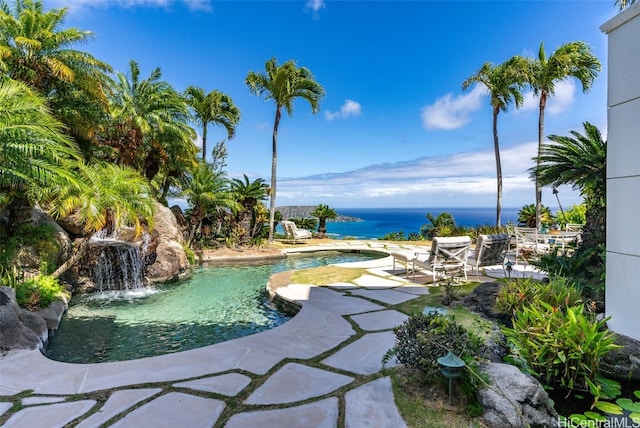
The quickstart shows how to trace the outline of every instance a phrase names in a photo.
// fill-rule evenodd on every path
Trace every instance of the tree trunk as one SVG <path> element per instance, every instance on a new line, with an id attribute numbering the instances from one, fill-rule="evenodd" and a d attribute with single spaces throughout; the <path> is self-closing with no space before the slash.
<path id="1" fill-rule="evenodd" d="M 497 189 L 496 216 L 496 226 L 499 227 L 501 226 L 501 211 L 502 189 L 502 179 L 501 162 L 500 155 L 498 134 L 497 123 L 499 111 L 499 107 L 494 107 L 493 122 L 494 146 L 496 165 Z"/>
<path id="2" fill-rule="evenodd" d="M 544 135 L 544 111 L 546 106 L 547 94 L 544 90 L 540 93 L 538 135 L 538 148 L 536 162 L 535 187 L 536 205 L 536 228 L 539 230 L 541 226 L 542 204 L 542 187 L 539 182 L 537 175 L 537 171 L 539 168 L 541 163 L 542 147 Z"/>
<path id="3" fill-rule="evenodd" d="M 326 237 L 326 218 L 322 217 L 320 217 L 319 220 L 319 224 L 317 232 L 318 232 L 317 237 L 322 239 Z"/>
<path id="4" fill-rule="evenodd" d="M 276 205 L 275 206 L 276 198 L 276 177 L 277 155 L 277 136 L 279 124 L 281 116 L 281 106 L 277 104 L 274 123 L 272 141 L 272 166 L 271 177 L 270 200 L 270 208 L 269 231 L 268 242 L 273 244 L 275 215 Z"/>
<path id="5" fill-rule="evenodd" d="M 86 253 L 89 247 L 89 239 L 86 237 L 78 247 L 74 254 L 66 261 L 52 273 L 53 278 L 58 278 L 79 261 Z"/>

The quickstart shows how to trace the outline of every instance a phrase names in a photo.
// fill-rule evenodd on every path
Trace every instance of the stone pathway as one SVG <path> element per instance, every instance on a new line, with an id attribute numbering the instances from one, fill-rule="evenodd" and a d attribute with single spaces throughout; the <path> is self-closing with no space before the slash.
<path id="1" fill-rule="evenodd" d="M 395 339 L 392 329 L 408 317 L 393 309 L 393 305 L 414 299 L 428 292 L 428 288 L 408 281 L 392 270 L 391 256 L 376 260 L 348 265 L 367 268 L 367 272 L 352 283 L 320 287 L 308 284 L 290 284 L 276 290 L 278 297 L 301 305 L 299 313 L 284 325 L 265 332 L 197 349 L 156 357 L 129 361 L 94 364 L 71 364 L 49 360 L 38 351 L 16 351 L 0 358 L 0 424 L 5 427 L 45 428 L 62 427 L 68 424 L 82 428 L 103 426 L 116 427 L 262 427 L 401 427 L 406 426 L 395 405 L 390 378 L 382 374 L 382 357 L 393 346 Z M 371 249 L 365 242 L 354 241 L 339 247 Z M 338 247 L 334 245 L 315 246 L 315 250 Z"/>

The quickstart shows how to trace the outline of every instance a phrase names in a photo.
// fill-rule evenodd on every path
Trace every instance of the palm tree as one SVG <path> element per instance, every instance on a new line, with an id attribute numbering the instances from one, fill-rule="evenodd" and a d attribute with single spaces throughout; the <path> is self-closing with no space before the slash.
<path id="1" fill-rule="evenodd" d="M 189 86 L 185 91 L 185 97 L 193 112 L 193 119 L 202 126 L 202 159 L 206 161 L 207 149 L 207 128 L 209 124 L 214 124 L 226 128 L 228 139 L 232 139 L 235 135 L 235 129 L 240 120 L 241 114 L 239 108 L 235 106 L 232 99 L 227 95 L 219 91 L 215 90 L 206 94 L 203 89 L 193 86 Z"/>
<path id="2" fill-rule="evenodd" d="M 436 236 L 447 236 L 457 227 L 453 215 L 447 212 L 442 212 L 435 218 L 430 212 L 426 216 L 430 223 L 431 224 L 426 224 L 421 227 L 420 234 L 426 238 L 430 239 Z"/>
<path id="3" fill-rule="evenodd" d="M 636 3 L 636 0 L 615 0 L 615 2 L 614 4 L 619 7 L 619 10 L 623 10 L 635 3 Z"/>
<path id="4" fill-rule="evenodd" d="M 189 242 L 191 243 L 196 236 L 202 229 L 203 223 L 206 219 L 210 219 L 216 217 L 220 217 L 222 213 L 230 211 L 235 213 L 242 207 L 234 198 L 233 192 L 230 190 L 229 181 L 222 173 L 215 172 L 210 164 L 201 161 L 192 173 L 192 177 L 189 181 L 188 186 L 184 189 L 184 193 L 190 206 L 189 215 L 191 226 L 189 234 Z M 221 228 L 221 223 L 217 225 Z"/>
<path id="5" fill-rule="evenodd" d="M 529 82 L 535 95 L 539 96 L 538 148 L 536 160 L 536 168 L 540 167 L 544 132 L 544 113 L 548 97 L 554 95 L 556 83 L 572 76 L 580 81 L 584 92 L 588 92 L 593 82 L 601 69 L 601 65 L 597 58 L 592 54 L 589 46 L 583 42 L 571 42 L 560 46 L 548 58 L 544 49 L 544 43 L 540 44 L 537 60 L 531 60 Z M 541 223 L 542 193 L 542 187 L 536 175 L 535 193 L 536 199 L 536 227 L 540 227 Z"/>
<path id="6" fill-rule="evenodd" d="M 606 242 L 605 224 L 606 220 L 606 143 L 597 127 L 585 121 L 584 126 L 584 135 L 574 130 L 570 131 L 571 136 L 550 135 L 549 139 L 554 143 L 547 143 L 543 145 L 540 159 L 540 165 L 532 171 L 542 186 L 557 186 L 565 184 L 570 184 L 577 188 L 585 200 L 586 210 L 586 222 L 582 237 L 584 246 L 590 248 Z"/>
<path id="7" fill-rule="evenodd" d="M 103 230 L 109 235 L 125 226 L 133 226 L 137 237 L 141 235 L 143 221 L 152 229 L 155 204 L 148 181 L 137 172 L 130 168 L 107 163 L 95 163 L 88 166 L 81 166 L 78 174 L 83 178 L 78 185 L 61 187 L 52 191 L 46 205 L 50 214 L 55 218 L 63 218 L 73 214 L 83 226 L 86 233 L 91 234 Z M 78 248 L 73 256 L 53 273 L 53 277 L 58 277 L 77 262 L 84 254 L 88 246 L 88 239 Z"/>
<path id="8" fill-rule="evenodd" d="M 259 178 L 251 182 L 245 173 L 244 180 L 238 179 L 231 179 L 231 189 L 242 208 L 239 212 L 239 221 L 241 232 L 239 239 L 239 245 L 247 244 L 253 237 L 252 233 L 254 229 L 252 225 L 254 210 L 259 201 L 266 198 L 268 187 L 263 178 Z"/>
<path id="9" fill-rule="evenodd" d="M 13 79 L 20 81 L 34 88 L 45 97 L 53 115 L 67 126 L 65 131 L 76 140 L 88 160 L 91 155 L 91 141 L 98 124 L 106 117 L 107 103 L 106 92 L 109 86 L 111 67 L 87 53 L 73 48 L 78 45 L 86 42 L 93 38 L 93 33 L 72 28 L 62 28 L 67 12 L 67 8 L 44 11 L 41 0 L 16 0 L 12 9 L 5 0 L 0 0 L 0 70 Z"/>
<path id="10" fill-rule="evenodd" d="M 503 186 L 497 123 L 499 112 L 507 112 L 509 104 L 513 101 L 518 109 L 522 104 L 523 100 L 521 89 L 525 80 L 523 70 L 522 59 L 517 56 L 500 65 L 494 66 L 488 62 L 483 65 L 478 72 L 465 80 L 462 85 L 463 90 L 466 90 L 471 84 L 476 83 L 483 85 L 489 92 L 493 115 L 493 129 L 494 149 L 496 164 L 497 188 L 496 223 L 498 227 L 501 225 L 501 203 Z"/>
<path id="11" fill-rule="evenodd" d="M 22 83 L 3 77 L 0 81 L 0 192 L 5 200 L 0 202 L 9 205 L 10 226 L 17 227 L 23 220 L 22 215 L 32 207 L 35 200 L 40 199 L 46 188 L 57 186 L 66 186 L 77 182 L 73 169 L 79 163 L 80 153 L 71 140 L 62 133 L 62 125 L 52 117 L 43 99 Z"/>
<path id="12" fill-rule="evenodd" d="M 142 172 L 151 180 L 158 172 L 161 165 L 167 161 L 167 151 L 171 145 L 192 145 L 195 138 L 194 130 L 188 125 L 188 107 L 183 97 L 166 82 L 160 80 L 161 76 L 161 68 L 155 68 L 147 79 L 141 80 L 139 66 L 135 61 L 130 61 L 130 70 L 128 76 L 118 71 L 110 102 L 112 125 L 105 131 L 102 141 L 105 145 L 115 148 L 117 154 L 116 163 L 133 167 Z"/>
<path id="13" fill-rule="evenodd" d="M 101 93 L 103 86 L 108 80 L 106 73 L 111 71 L 110 66 L 98 60 L 88 53 L 72 49 L 73 46 L 86 42 L 94 36 L 91 32 L 79 30 L 75 28 L 61 29 L 67 14 L 67 8 L 44 11 L 41 0 L 15 0 L 13 9 L 9 7 L 5 0 L 0 0 L 0 45 L 4 49 L 0 64 L 11 78 L 21 81 L 37 89 L 43 96 L 47 97 L 58 88 L 59 83 L 72 83 L 90 93 Z"/>
<path id="14" fill-rule="evenodd" d="M 277 149 L 277 136 L 283 107 L 290 117 L 293 113 L 293 103 L 296 98 L 301 98 L 309 102 L 313 114 L 318 113 L 320 101 L 324 94 L 324 88 L 316 82 L 310 71 L 306 68 L 297 66 L 294 60 L 290 60 L 279 66 L 275 57 L 265 63 L 266 74 L 254 72 L 249 72 L 245 80 L 251 92 L 268 100 L 274 100 L 276 107 L 272 138 L 272 165 L 271 174 L 270 197 L 269 244 L 273 242 L 275 216 Z"/>
<path id="15" fill-rule="evenodd" d="M 318 222 L 317 237 L 322 239 L 326 237 L 326 219 L 335 219 L 338 215 L 336 211 L 328 206 L 323 204 L 318 204 L 310 214 L 313 216 L 318 218 Z"/>
<path id="16" fill-rule="evenodd" d="M 522 207 L 518 212 L 518 224 L 522 226 L 529 227 L 536 227 L 536 208 L 535 204 L 527 204 Z M 548 207 L 542 206 L 541 215 L 541 224 L 550 225 L 553 219 L 552 213 Z"/>

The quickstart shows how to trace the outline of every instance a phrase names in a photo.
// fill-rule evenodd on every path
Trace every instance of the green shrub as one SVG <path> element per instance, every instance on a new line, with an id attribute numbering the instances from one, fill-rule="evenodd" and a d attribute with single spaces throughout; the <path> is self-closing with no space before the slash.
<path id="1" fill-rule="evenodd" d="M 33 309 L 47 307 L 55 300 L 62 297 L 68 297 L 68 293 L 64 287 L 60 285 L 57 279 L 49 275 L 39 274 L 33 278 L 26 280 L 15 285 L 16 295 L 16 300 L 21 307 L 25 307 Z"/>
<path id="2" fill-rule="evenodd" d="M 517 360 L 543 383 L 549 386 L 559 386 L 572 390 L 593 391 L 589 383 L 597 385 L 600 381 L 600 359 L 609 352 L 620 347 L 614 343 L 615 336 L 605 328 L 608 319 L 596 320 L 594 316 L 586 312 L 583 304 L 567 307 L 563 310 L 544 302 L 536 302 L 516 310 L 513 319 L 513 328 L 503 328 L 503 332 L 512 346 Z"/>
<path id="3" fill-rule="evenodd" d="M 453 319 L 434 312 L 426 314 L 416 314 L 411 316 L 402 324 L 393 329 L 396 336 L 396 344 L 384 357 L 385 364 L 391 357 L 395 357 L 399 362 L 407 366 L 420 370 L 430 376 L 440 377 L 439 367 L 436 359 L 445 355 L 450 351 L 464 360 L 470 362 L 475 358 L 485 354 L 485 348 L 480 338 L 467 330 Z"/>
<path id="4" fill-rule="evenodd" d="M 582 301 L 583 297 L 579 289 L 572 284 L 568 279 L 561 277 L 551 279 L 548 283 L 543 283 L 531 278 L 519 278 L 511 280 L 504 280 L 503 285 L 497 293 L 495 309 L 499 312 L 508 314 L 512 314 L 526 306 L 540 302 L 546 303 L 555 308 L 564 308 L 568 306 L 572 306 Z"/>
<path id="5" fill-rule="evenodd" d="M 397 340 L 394 347 L 387 352 L 383 358 L 383 366 L 394 356 L 402 365 L 421 371 L 427 380 L 444 381 L 437 359 L 445 355 L 450 351 L 463 360 L 470 374 L 462 377 L 459 383 L 461 391 L 467 401 L 467 406 L 472 413 L 476 402 L 476 392 L 485 381 L 482 376 L 478 376 L 477 358 L 486 356 L 486 348 L 479 336 L 467 330 L 452 318 L 432 312 L 427 314 L 415 314 L 411 316 L 402 324 L 393 329 Z"/>

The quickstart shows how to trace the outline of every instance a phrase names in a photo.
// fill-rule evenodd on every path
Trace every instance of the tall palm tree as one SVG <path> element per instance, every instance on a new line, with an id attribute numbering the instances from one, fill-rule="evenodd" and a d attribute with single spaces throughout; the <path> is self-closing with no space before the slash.
<path id="1" fill-rule="evenodd" d="M 493 128 L 494 150 L 496 165 L 497 189 L 496 220 L 496 226 L 501 226 L 501 206 L 503 186 L 498 131 L 498 116 L 500 112 L 506 112 L 513 101 L 518 109 L 523 104 L 523 98 L 521 90 L 526 79 L 523 64 L 523 59 L 515 57 L 502 64 L 495 66 L 488 62 L 484 63 L 482 67 L 476 73 L 465 80 L 462 85 L 464 91 L 471 85 L 475 83 L 482 85 L 489 91 L 493 117 Z"/>
<path id="2" fill-rule="evenodd" d="M 232 99 L 227 95 L 217 90 L 205 94 L 204 89 L 194 86 L 188 86 L 184 94 L 188 104 L 192 110 L 194 120 L 202 126 L 202 159 L 206 161 L 207 149 L 207 128 L 209 124 L 212 124 L 224 127 L 227 132 L 227 138 L 232 139 L 235 135 L 235 129 L 240 120 L 241 113 L 238 107 L 234 104 Z"/>
<path id="3" fill-rule="evenodd" d="M 249 88 L 250 92 L 263 97 L 267 100 L 273 100 L 276 105 L 276 109 L 272 137 L 272 161 L 270 195 L 269 244 L 273 242 L 275 216 L 277 151 L 277 136 L 283 107 L 290 117 L 293 113 L 293 103 L 296 98 L 301 98 L 309 102 L 313 115 L 319 111 L 320 101 L 325 92 L 323 87 L 316 81 L 310 71 L 304 67 L 298 67 L 292 59 L 281 65 L 278 65 L 276 58 L 272 58 L 265 63 L 266 74 L 255 72 L 249 72 L 245 81 Z"/>
<path id="4" fill-rule="evenodd" d="M 61 29 L 67 14 L 67 8 L 44 11 L 41 0 L 15 0 L 13 9 L 4 0 L 0 0 L 0 44 L 4 52 L 2 63 L 4 69 L 11 78 L 21 81 L 37 89 L 43 96 L 47 97 L 56 90 L 59 83 L 72 83 L 93 93 L 99 93 L 108 79 L 106 73 L 111 71 L 110 66 L 98 60 L 88 53 L 72 49 L 76 45 L 84 43 L 93 37 L 93 33 L 72 28 Z"/>
<path id="5" fill-rule="evenodd" d="M 536 160 L 536 168 L 540 166 L 541 160 L 544 131 L 544 115 L 548 97 L 554 95 L 556 83 L 568 78 L 573 77 L 579 80 L 585 93 L 589 91 L 593 82 L 601 69 L 601 65 L 599 61 L 591 52 L 589 45 L 578 41 L 561 45 L 548 58 L 544 49 L 544 42 L 540 46 L 537 59 L 531 60 L 529 82 L 535 95 L 539 96 L 538 148 Z M 536 175 L 535 193 L 536 199 L 536 227 L 540 228 L 540 221 L 542 202 L 542 187 Z"/>
<path id="6" fill-rule="evenodd" d="M 323 204 L 318 204 L 310 214 L 313 216 L 318 218 L 318 226 L 317 233 L 316 237 L 321 238 L 325 238 L 327 229 L 326 226 L 326 219 L 335 219 L 338 215 L 336 211 L 327 205 Z"/>
<path id="7" fill-rule="evenodd" d="M 235 195 L 236 199 L 242 207 L 239 213 L 239 223 L 242 231 L 238 242 L 242 245 L 246 244 L 253 238 L 252 233 L 253 229 L 252 224 L 254 210 L 258 202 L 266 198 L 267 194 L 268 186 L 261 177 L 251 182 L 245 173 L 244 180 L 238 179 L 231 179 L 231 189 Z"/>
<path id="8" fill-rule="evenodd" d="M 585 199 L 586 211 L 586 224 L 583 230 L 583 246 L 588 247 L 593 247 L 606 242 L 605 226 L 606 216 L 606 143 L 597 127 L 585 121 L 584 126 L 584 135 L 574 130 L 570 131 L 571 136 L 550 135 L 549 139 L 553 143 L 545 143 L 542 148 L 539 166 L 531 170 L 543 186 L 557 186 L 565 184 L 571 184 L 580 191 L 581 196 Z"/>
<path id="9" fill-rule="evenodd" d="M 140 70 L 136 61 L 130 61 L 130 69 L 128 75 L 117 72 L 110 102 L 112 122 L 105 132 L 102 141 L 105 145 L 115 148 L 117 152 L 116 164 L 131 166 L 140 171 L 150 180 L 157 174 L 162 164 L 167 161 L 167 152 L 171 147 L 192 144 L 195 137 L 194 130 L 188 125 L 189 115 L 187 104 L 183 97 L 166 82 L 161 80 L 161 68 L 155 68 L 147 79 L 140 79 Z"/>
<path id="10" fill-rule="evenodd" d="M 5 204 L 9 206 L 10 224 L 13 228 L 22 222 L 21 214 L 29 211 L 34 201 L 40 199 L 45 189 L 54 186 L 65 186 L 78 182 L 73 170 L 80 160 L 80 152 L 72 141 L 62 133 L 62 125 L 52 117 L 43 99 L 22 83 L 4 77 L 0 79 L 0 192 L 3 196 L 0 205 Z"/>

